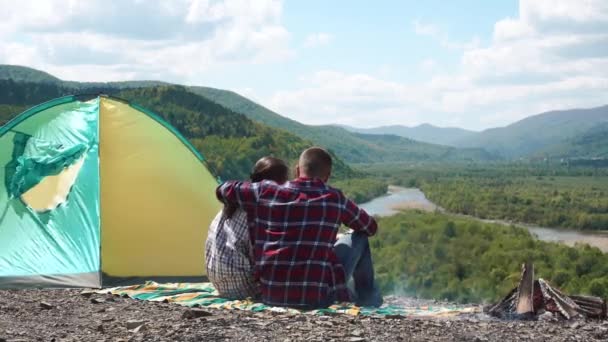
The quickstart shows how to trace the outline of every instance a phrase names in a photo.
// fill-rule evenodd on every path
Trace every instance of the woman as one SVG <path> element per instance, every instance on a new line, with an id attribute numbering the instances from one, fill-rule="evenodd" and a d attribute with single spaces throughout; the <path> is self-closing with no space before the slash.
<path id="1" fill-rule="evenodd" d="M 222 211 L 218 213 L 209 228 L 205 251 L 206 255 L 206 263 L 207 275 L 221 297 L 233 299 L 241 299 L 257 296 L 259 292 L 257 284 L 253 277 L 253 254 L 246 214 L 242 209 L 229 205 L 225 205 Z M 268 180 L 281 184 L 285 183 L 288 179 L 288 168 L 285 162 L 280 159 L 272 157 L 264 157 L 256 162 L 250 178 L 252 182 L 257 182 Z"/>

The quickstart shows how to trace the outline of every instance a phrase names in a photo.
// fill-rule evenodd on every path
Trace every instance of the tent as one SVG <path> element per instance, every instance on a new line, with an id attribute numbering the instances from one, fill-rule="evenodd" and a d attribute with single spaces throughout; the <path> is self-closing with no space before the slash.
<path id="1" fill-rule="evenodd" d="M 49 287 L 97 287 L 127 279 L 182 279 L 205 276 L 204 248 L 207 228 L 220 207 L 214 193 L 218 182 L 205 164 L 203 157 L 172 127 L 152 112 L 137 105 L 114 97 L 101 95 L 93 97 L 65 96 L 31 108 L 0 128 L 0 191 L 0 288 Z"/>

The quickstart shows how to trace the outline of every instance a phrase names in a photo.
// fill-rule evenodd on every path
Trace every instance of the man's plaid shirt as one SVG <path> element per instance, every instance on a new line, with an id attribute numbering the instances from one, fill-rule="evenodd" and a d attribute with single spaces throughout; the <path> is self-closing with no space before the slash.
<path id="1" fill-rule="evenodd" d="M 370 235 L 376 234 L 377 225 L 374 219 L 343 195 L 341 191 L 328 186 L 320 180 L 300 178 L 282 185 L 267 181 L 257 183 L 233 181 L 226 182 L 217 188 L 217 195 L 219 200 L 237 204 L 246 211 L 251 237 L 254 243 L 255 277 L 259 280 L 263 303 L 278 305 L 316 307 L 330 305 L 332 300 L 345 301 L 351 300 L 347 291 L 344 269 L 337 259 L 333 249 L 339 227 L 343 224 L 356 231 L 362 231 Z"/>

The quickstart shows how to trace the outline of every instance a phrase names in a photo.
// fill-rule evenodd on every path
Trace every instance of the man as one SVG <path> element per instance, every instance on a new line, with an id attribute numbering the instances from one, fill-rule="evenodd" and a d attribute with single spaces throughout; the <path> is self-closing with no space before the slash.
<path id="1" fill-rule="evenodd" d="M 235 204 L 245 210 L 254 247 L 255 277 L 259 282 L 263 302 L 272 305 L 312 308 L 326 307 L 337 301 L 353 301 L 360 306 L 381 306 L 382 298 L 375 283 L 372 263 L 367 237 L 376 234 L 377 225 L 374 219 L 336 189 L 326 184 L 331 175 L 332 157 L 324 150 L 315 146 L 301 153 L 296 171 L 296 179 L 281 185 L 269 181 L 253 182 L 228 181 L 217 188 L 218 199 L 227 204 Z M 353 230 L 353 234 L 347 234 L 336 242 L 338 230 L 342 223 Z M 346 283 L 352 276 L 354 287 L 349 293 Z"/>

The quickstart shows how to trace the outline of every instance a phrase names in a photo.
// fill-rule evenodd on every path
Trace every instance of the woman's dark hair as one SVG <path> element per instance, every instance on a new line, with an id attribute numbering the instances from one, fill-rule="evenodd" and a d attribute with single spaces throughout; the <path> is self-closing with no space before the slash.
<path id="1" fill-rule="evenodd" d="M 284 183 L 288 180 L 289 174 L 289 170 L 287 164 L 282 160 L 278 158 L 272 157 L 264 157 L 257 161 L 250 176 L 250 180 L 253 182 L 259 182 L 265 180 L 270 180 L 280 184 Z"/>
<path id="2" fill-rule="evenodd" d="M 268 156 L 262 158 L 257 161 L 250 176 L 251 182 L 259 182 L 265 180 L 273 181 L 279 184 L 285 183 L 289 177 L 289 169 L 286 163 L 282 160 L 278 158 Z M 225 217 L 230 218 L 239 207 L 233 204 L 226 204 L 223 209 Z"/>

